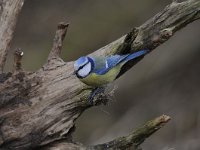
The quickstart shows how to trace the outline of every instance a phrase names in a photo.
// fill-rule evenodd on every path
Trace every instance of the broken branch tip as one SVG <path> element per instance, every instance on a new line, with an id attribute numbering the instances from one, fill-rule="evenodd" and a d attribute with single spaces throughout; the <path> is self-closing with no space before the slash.
<path id="1" fill-rule="evenodd" d="M 58 24 L 58 29 L 64 29 L 69 27 L 69 23 L 61 22 Z"/>

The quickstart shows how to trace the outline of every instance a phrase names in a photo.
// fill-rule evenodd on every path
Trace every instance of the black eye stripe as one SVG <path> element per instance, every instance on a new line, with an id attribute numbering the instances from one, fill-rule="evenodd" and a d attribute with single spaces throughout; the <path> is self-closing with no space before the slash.
<path id="1" fill-rule="evenodd" d="M 82 68 L 91 62 L 88 61 L 87 63 L 82 66 L 79 67 L 78 71 L 82 69 L 84 69 Z"/>

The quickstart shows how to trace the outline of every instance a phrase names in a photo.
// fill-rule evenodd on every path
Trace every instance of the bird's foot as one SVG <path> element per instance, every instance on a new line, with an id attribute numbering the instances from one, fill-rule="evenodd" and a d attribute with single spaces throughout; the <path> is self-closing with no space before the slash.
<path id="1" fill-rule="evenodd" d="M 89 98 L 89 102 L 92 106 L 94 98 L 97 94 L 103 93 L 105 89 L 102 87 L 96 87 L 98 88 L 94 88 L 91 92 Z"/>

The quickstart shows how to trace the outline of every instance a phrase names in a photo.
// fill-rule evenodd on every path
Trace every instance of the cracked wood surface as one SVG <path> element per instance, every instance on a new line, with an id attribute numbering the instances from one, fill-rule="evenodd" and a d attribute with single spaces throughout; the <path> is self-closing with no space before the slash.
<path id="1" fill-rule="evenodd" d="M 61 43 L 57 46 L 53 47 L 47 62 L 40 70 L 31 73 L 20 70 L 12 74 L 10 73 L 6 73 L 0 74 L 0 149 L 14 149 L 19 150 L 35 148 L 48 149 L 70 149 L 66 146 L 71 144 L 71 149 L 78 149 L 85 148 L 87 147 L 73 141 L 71 134 L 74 130 L 74 125 L 76 120 L 85 109 L 94 106 L 89 104 L 87 99 L 90 92 L 91 88 L 80 82 L 73 74 L 73 62 L 64 62 L 59 56 L 62 45 Z M 163 11 L 159 13 L 139 27 L 133 29 L 131 32 L 110 44 L 96 51 L 90 55 L 96 56 L 128 53 L 136 51 L 142 48 L 147 48 L 152 50 L 169 39 L 175 32 L 181 29 L 188 24 L 200 18 L 200 0 L 188 0 L 180 3 L 174 2 L 166 7 Z M 55 41 L 62 41 L 67 27 L 65 25 L 61 32 L 56 32 Z M 98 95 L 94 101 L 94 105 L 102 104 L 101 103 L 109 92 L 104 95 Z M 124 68 L 124 72 L 141 60 L 140 58 Z M 119 141 L 115 140 L 117 146 Z M 108 148 L 112 149 L 112 146 Z"/>

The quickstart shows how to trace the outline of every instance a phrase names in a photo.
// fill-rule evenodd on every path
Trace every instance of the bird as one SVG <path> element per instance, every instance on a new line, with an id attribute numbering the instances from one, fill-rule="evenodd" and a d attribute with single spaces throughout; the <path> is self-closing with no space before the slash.
<path id="1" fill-rule="evenodd" d="M 74 64 L 74 73 L 80 81 L 86 84 L 86 85 L 94 87 L 94 90 L 92 95 L 91 93 L 90 99 L 95 96 L 98 92 L 102 91 L 103 87 L 107 85 L 115 80 L 128 70 L 127 66 L 125 68 L 126 64 L 129 68 L 128 63 L 131 62 L 136 62 L 140 59 L 144 57 L 144 55 L 148 53 L 149 51 L 148 49 L 144 49 L 131 53 L 126 54 L 118 55 L 120 54 L 108 56 L 91 57 L 89 56 L 82 56 L 75 61 Z"/>

